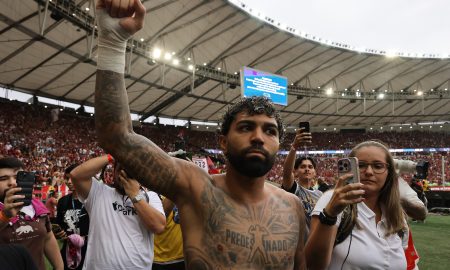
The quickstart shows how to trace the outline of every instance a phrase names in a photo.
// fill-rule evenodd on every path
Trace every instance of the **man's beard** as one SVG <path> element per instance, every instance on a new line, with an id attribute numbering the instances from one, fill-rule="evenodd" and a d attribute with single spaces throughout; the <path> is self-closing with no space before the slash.
<path id="1" fill-rule="evenodd" d="M 260 146 L 252 146 L 243 150 L 239 153 L 230 149 L 226 152 L 225 156 L 233 167 L 240 173 L 248 177 L 259 177 L 263 176 L 269 172 L 272 168 L 275 161 L 275 154 L 271 155 L 264 149 Z M 265 156 L 264 160 L 257 156 L 247 157 L 246 156 L 251 150 L 257 150 L 261 152 Z"/>
<path id="2" fill-rule="evenodd" d="M 123 196 L 126 196 L 126 193 L 122 185 L 121 185 L 116 181 L 118 180 L 115 180 L 112 186 L 114 187 L 117 192 Z"/>

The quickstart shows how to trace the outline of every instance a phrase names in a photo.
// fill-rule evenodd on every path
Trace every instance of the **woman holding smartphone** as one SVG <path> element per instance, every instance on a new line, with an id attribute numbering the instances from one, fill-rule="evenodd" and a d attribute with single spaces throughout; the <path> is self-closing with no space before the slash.
<path id="1" fill-rule="evenodd" d="M 327 192 L 319 199 L 312 213 L 311 230 L 305 249 L 308 269 L 406 269 L 406 261 L 402 242 L 407 226 L 400 202 L 398 184 L 398 177 L 395 171 L 393 159 L 387 148 L 383 144 L 373 141 L 367 141 L 356 145 L 349 155 L 358 159 L 359 175 L 360 182 L 346 184 L 347 179 L 352 178 L 352 174 L 347 174 L 340 177 L 335 189 Z"/>

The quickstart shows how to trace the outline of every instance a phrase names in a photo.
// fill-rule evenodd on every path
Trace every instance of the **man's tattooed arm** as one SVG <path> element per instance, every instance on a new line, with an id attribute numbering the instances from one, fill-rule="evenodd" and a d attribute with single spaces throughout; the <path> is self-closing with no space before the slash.
<path id="1" fill-rule="evenodd" d="M 98 139 L 101 146 L 124 166 L 127 172 L 145 186 L 172 199 L 174 198 L 173 194 L 179 189 L 184 190 L 175 186 L 182 184 L 177 179 L 177 172 L 176 168 L 180 166 L 189 166 L 180 161 L 175 161 L 156 145 L 148 139 L 133 132 L 128 101 L 123 74 L 104 70 L 97 70 L 97 75 L 95 95 L 95 120 Z"/>

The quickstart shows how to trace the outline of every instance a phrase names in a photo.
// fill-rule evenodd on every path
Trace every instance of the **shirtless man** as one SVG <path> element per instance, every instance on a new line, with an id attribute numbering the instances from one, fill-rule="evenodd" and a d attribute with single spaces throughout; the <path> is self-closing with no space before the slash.
<path id="1" fill-rule="evenodd" d="M 279 114 L 265 98 L 243 99 L 230 107 L 224 117 L 219 138 L 219 144 L 227 159 L 227 174 L 211 176 L 190 162 L 171 157 L 148 139 L 133 132 L 124 80 L 125 53 L 126 41 L 144 25 L 145 8 L 139 0 L 98 0 L 97 11 L 99 30 L 98 68 L 96 78 L 95 102 L 97 135 L 101 146 L 115 157 L 135 179 L 139 179 L 143 185 L 169 198 L 179 207 L 183 237 L 186 269 L 305 269 L 303 238 L 305 226 L 305 220 L 301 203 L 297 197 L 265 182 L 266 175 L 273 165 L 283 133 L 283 127 Z"/>

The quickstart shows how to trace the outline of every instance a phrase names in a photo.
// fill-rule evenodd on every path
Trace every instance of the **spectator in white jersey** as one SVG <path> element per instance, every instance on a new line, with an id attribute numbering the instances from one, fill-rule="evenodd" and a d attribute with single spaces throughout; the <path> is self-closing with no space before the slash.
<path id="1" fill-rule="evenodd" d="M 114 186 L 111 187 L 91 178 L 113 159 L 105 155 L 87 161 L 74 169 L 70 174 L 78 194 L 79 200 L 83 202 L 90 217 L 88 247 L 83 269 L 129 269 L 138 270 L 151 269 L 153 261 L 154 234 L 163 233 L 166 221 L 161 201 L 156 193 L 146 190 L 135 180 L 128 177 L 125 171 L 121 170 L 120 165 L 116 164 L 114 174 Z"/>

